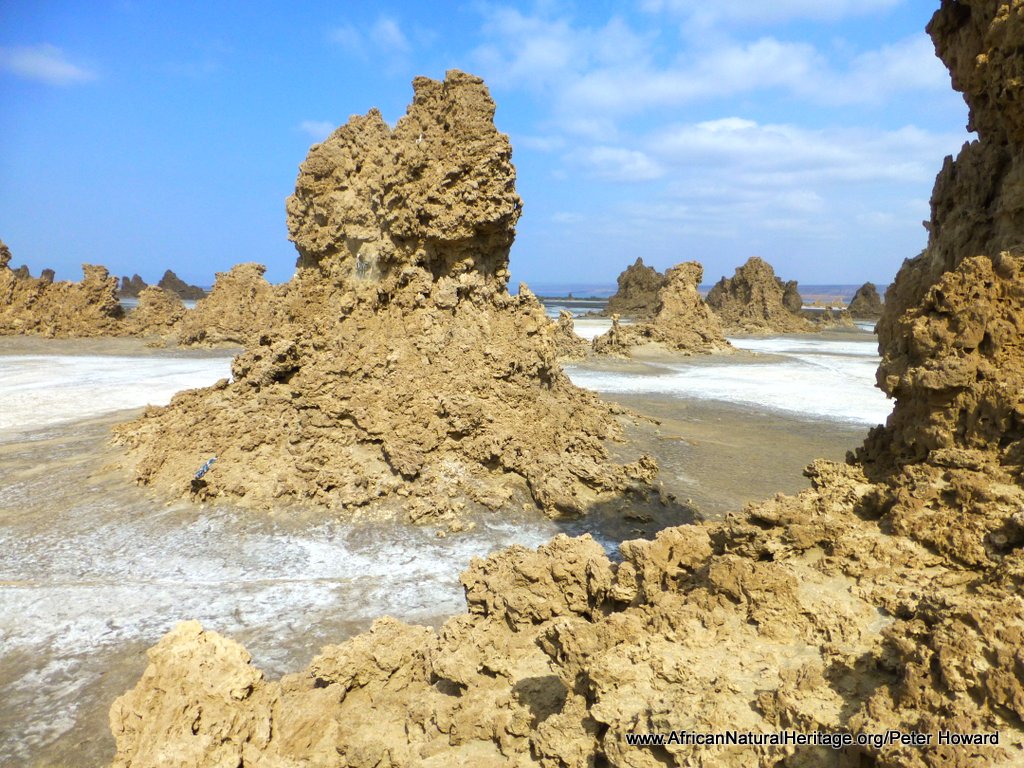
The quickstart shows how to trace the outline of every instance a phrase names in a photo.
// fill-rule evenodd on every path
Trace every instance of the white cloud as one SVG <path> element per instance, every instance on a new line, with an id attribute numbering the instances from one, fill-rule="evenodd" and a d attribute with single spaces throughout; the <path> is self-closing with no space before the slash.
<path id="1" fill-rule="evenodd" d="M 642 0 L 640 7 L 649 13 L 667 13 L 686 18 L 704 27 L 724 22 L 734 22 L 754 24 L 778 23 L 798 19 L 825 20 L 833 21 L 852 16 L 873 13 L 900 5 L 905 0 L 774 0 L 766 1 L 744 0 L 733 2 L 708 2 L 704 0 Z"/>
<path id="2" fill-rule="evenodd" d="M 303 120 L 299 125 L 298 128 L 318 141 L 322 141 L 328 137 L 338 126 L 332 122 L 328 121 Z"/>
<path id="3" fill-rule="evenodd" d="M 963 136 L 932 133 L 911 126 L 887 131 L 842 127 L 818 130 L 787 124 L 764 124 L 731 115 L 717 120 L 667 126 L 619 147 L 600 147 L 601 155 L 609 159 L 608 179 L 619 169 L 627 176 L 632 153 L 640 153 L 662 182 L 646 186 L 644 202 L 621 202 L 618 212 L 603 214 L 629 229 L 669 229 L 682 234 L 732 240 L 782 234 L 805 241 L 837 241 L 863 231 L 913 230 L 920 217 L 920 191 L 930 186 L 942 157 L 958 145 Z M 593 151 L 579 149 L 567 162 L 590 156 Z"/>
<path id="4" fill-rule="evenodd" d="M 51 85 L 63 86 L 95 80 L 97 75 L 91 70 L 73 63 L 68 60 L 60 48 L 49 44 L 42 44 L 34 46 L 20 46 L 0 49 L 0 69 L 8 71 L 24 78 L 41 82 Z"/>
<path id="5" fill-rule="evenodd" d="M 569 156 L 570 161 L 581 166 L 586 174 L 595 177 L 615 181 L 636 182 L 656 179 L 664 175 L 664 170 L 644 152 L 636 149 L 605 146 L 597 146 L 575 152 Z"/>
<path id="6" fill-rule="evenodd" d="M 412 48 L 408 38 L 403 32 L 398 22 L 391 17 L 381 16 L 368 28 L 362 29 L 348 23 L 334 27 L 329 31 L 328 38 L 351 55 L 364 59 L 368 58 L 372 53 L 385 54 L 389 56 L 403 56 L 409 53 Z M 423 36 L 429 39 L 429 31 L 424 31 Z"/>
<path id="7" fill-rule="evenodd" d="M 519 148 L 533 149 L 541 152 L 551 152 L 564 148 L 567 144 L 563 137 L 555 135 L 534 135 L 518 134 L 512 137 L 512 142 L 514 147 Z"/>
<path id="8" fill-rule="evenodd" d="M 371 28 L 370 33 L 371 38 L 378 48 L 386 52 L 395 53 L 407 53 L 410 48 L 409 42 L 396 21 L 392 18 L 380 17 Z"/>
<path id="9" fill-rule="evenodd" d="M 330 30 L 328 37 L 330 41 L 337 44 L 349 53 L 354 55 L 361 56 L 365 55 L 365 51 L 363 41 L 363 36 L 352 24 L 343 24 Z"/>

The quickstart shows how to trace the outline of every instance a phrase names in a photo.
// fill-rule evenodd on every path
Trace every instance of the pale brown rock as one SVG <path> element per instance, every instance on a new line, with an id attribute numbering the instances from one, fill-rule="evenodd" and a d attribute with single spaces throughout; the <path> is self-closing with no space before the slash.
<path id="1" fill-rule="evenodd" d="M 122 321 L 124 314 L 117 297 L 117 282 L 103 267 L 83 264 L 83 281 L 75 283 L 65 281 L 53 282 L 53 270 L 45 270 L 41 278 L 31 278 L 26 270 L 21 275 L 4 264 L 0 268 L 0 335 L 37 334 L 52 337 L 85 337 L 123 334 Z M 9 264 L 10 254 L 8 250 L 3 256 Z"/>
<path id="2" fill-rule="evenodd" d="M 246 346 L 256 346 L 261 336 L 269 334 L 278 314 L 279 291 L 263 277 L 266 268 L 262 264 L 244 263 L 232 267 L 230 271 L 218 273 L 210 294 L 199 300 L 194 308 L 184 316 L 178 328 L 178 342 L 183 345 L 207 345 L 226 344 Z"/>
<path id="3" fill-rule="evenodd" d="M 547 317 L 525 285 L 515 298 L 507 294 L 508 255 L 520 209 L 508 139 L 493 126 L 494 104 L 480 79 L 454 70 L 443 83 L 417 77 L 413 105 L 392 131 L 375 111 L 355 118 L 309 152 L 287 206 L 289 230 L 299 252 L 296 275 L 274 302 L 275 319 L 232 365 L 232 382 L 179 394 L 171 404 L 117 430 L 118 439 L 128 446 L 137 478 L 170 494 L 203 498 L 226 496 L 261 506 L 291 500 L 341 509 L 372 506 L 415 520 L 454 515 L 469 507 L 494 509 L 527 500 L 552 515 L 581 512 L 621 488 L 649 483 L 655 470 L 649 459 L 622 467 L 609 461 L 605 442 L 619 437 L 620 425 L 608 405 L 572 384 L 559 367 Z M 259 275 L 250 267 L 221 277 L 251 285 Z M 193 474 L 213 455 L 217 465 L 200 481 L 193 483 Z M 254 294 L 251 308 L 261 311 L 265 302 Z"/>
<path id="4" fill-rule="evenodd" d="M 613 315 L 613 327 L 606 333 L 594 339 L 592 344 L 594 353 L 629 357 L 629 348 L 652 342 L 680 354 L 705 354 L 729 351 L 732 347 L 726 339 L 718 318 L 701 296 L 698 287 L 703 277 L 703 267 L 697 262 L 686 262 L 666 270 L 663 284 L 658 292 L 655 310 L 649 322 L 625 326 L 618 325 L 618 315 Z"/>
<path id="5" fill-rule="evenodd" d="M 707 295 L 707 302 L 718 316 L 726 333 L 793 333 L 813 330 L 813 325 L 799 314 L 798 302 L 802 305 L 795 281 L 783 284 L 768 263 L 757 257 L 751 257 L 745 264 L 737 268 L 732 278 L 722 277 Z"/>
<path id="6" fill-rule="evenodd" d="M 823 311 L 812 318 L 817 327 L 823 329 L 843 327 L 852 327 L 855 325 L 852 314 L 845 308 L 840 308 L 826 307 Z"/>
<path id="7" fill-rule="evenodd" d="M 882 301 L 876 286 L 868 281 L 857 289 L 847 309 L 852 317 L 860 319 L 877 319 L 882 314 Z"/>
<path id="8" fill-rule="evenodd" d="M 153 335 L 170 336 L 175 333 L 177 325 L 187 312 L 182 301 L 177 295 L 157 286 L 145 286 L 138 295 L 138 305 L 127 313 L 124 325 L 126 333 L 136 336 L 148 336 Z"/>
<path id="9" fill-rule="evenodd" d="M 575 332 L 572 314 L 566 310 L 561 310 L 558 319 L 552 326 L 552 333 L 557 355 L 560 360 L 567 361 L 583 360 L 587 355 L 590 347 L 586 339 L 578 336 Z"/>
<path id="10" fill-rule="evenodd" d="M 1024 259 L 992 234 L 1010 228 L 1015 200 L 977 195 L 963 178 L 960 200 L 945 200 L 950 170 L 936 184 L 935 199 L 955 205 L 970 229 L 951 234 L 938 214 L 926 254 L 904 265 L 884 309 L 880 379 L 897 400 L 893 416 L 849 465 L 817 461 L 806 471 L 813 487 L 794 497 L 777 496 L 718 522 L 668 529 L 649 542 L 625 542 L 620 563 L 611 563 L 592 540 L 558 538 L 534 553 L 517 547 L 473 564 L 464 576 L 468 613 L 452 618 L 438 634 L 390 622 L 331 651 L 302 675 L 282 681 L 291 693 L 282 718 L 241 701 L 229 709 L 214 705 L 201 733 L 225 734 L 222 749 L 250 749 L 253 764 L 327 763 L 356 767 L 387 764 L 371 737 L 382 733 L 392 765 L 709 766 L 875 766 L 919 768 L 1019 765 L 1024 754 L 1024 611 L 1019 594 L 1024 578 L 1024 496 L 1021 396 Z M 929 30 L 973 109 L 981 140 L 957 160 L 971 162 L 989 152 L 1021 154 L 1019 51 L 1024 42 L 1024 3 L 944 2 Z M 167 755 L 190 754 L 195 703 L 245 677 L 237 652 L 222 663 L 150 669 L 128 699 L 156 704 L 112 711 L 120 765 L 146 766 L 156 738 Z M 802 732 L 886 733 L 890 728 L 932 735 L 928 745 L 867 744 L 840 751 L 824 747 L 627 746 L 627 733 L 737 730 L 764 733 L 786 728 Z M 955 746 L 937 744 L 937 733 L 998 734 L 998 744 Z M 197 656 L 214 641 L 172 635 L 167 641 L 182 660 Z M 352 681 L 362 681 L 362 696 L 351 698 Z M 394 674 L 392 691 L 378 681 Z M 268 745 L 259 737 L 274 724 Z M 949 255 L 956 264 L 934 267 Z"/>
<path id="11" fill-rule="evenodd" d="M 667 281 L 667 277 L 651 267 L 644 264 L 642 258 L 638 257 L 634 263 L 626 268 L 617 278 L 617 291 L 609 300 L 604 315 L 616 314 L 640 320 L 644 320 L 653 316 L 658 309 L 659 293 Z"/>

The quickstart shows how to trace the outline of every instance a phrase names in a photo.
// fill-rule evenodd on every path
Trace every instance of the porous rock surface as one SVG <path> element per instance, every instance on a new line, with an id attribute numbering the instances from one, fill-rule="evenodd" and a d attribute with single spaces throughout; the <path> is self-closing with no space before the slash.
<path id="1" fill-rule="evenodd" d="M 802 303 L 794 281 L 785 284 L 776 276 L 772 267 L 760 257 L 752 257 L 744 264 L 737 268 L 732 278 L 722 277 L 707 295 L 707 302 L 718 316 L 726 333 L 793 333 L 813 330 L 813 325 L 799 314 Z"/>
<path id="2" fill-rule="evenodd" d="M 13 270 L 8 266 L 11 256 L 9 249 L 4 245 L 0 252 L 0 335 L 36 334 L 51 337 L 87 337 L 121 334 L 124 314 L 117 297 L 117 279 L 110 276 L 104 267 L 83 264 L 83 280 L 79 282 L 54 281 L 54 271 L 45 269 L 39 278 L 32 278 L 27 269 Z"/>
<path id="3" fill-rule="evenodd" d="M 187 284 L 176 275 L 172 270 L 168 269 L 161 278 L 157 285 L 159 287 L 176 294 L 183 300 L 198 300 L 204 297 L 206 293 L 203 289 L 198 286 Z"/>
<path id="4" fill-rule="evenodd" d="M 559 359 L 563 361 L 576 361 L 585 359 L 590 349 L 590 345 L 587 340 L 577 335 L 575 331 L 572 314 L 566 310 L 560 310 L 558 319 L 552 326 L 552 331 L 556 352 Z"/>
<path id="5" fill-rule="evenodd" d="M 721 324 L 715 314 L 701 296 L 698 287 L 703 277 L 703 266 L 697 262 L 685 262 L 666 270 L 663 284 L 658 291 L 654 314 L 648 322 L 625 326 L 619 324 L 617 314 L 613 314 L 613 328 L 592 341 L 593 351 L 598 354 L 628 356 L 631 347 L 654 342 L 674 352 L 685 354 L 705 354 L 729 351 L 733 348 L 725 338 Z"/>
<path id="6" fill-rule="evenodd" d="M 649 483 L 657 468 L 647 457 L 625 466 L 609 461 L 607 442 L 620 436 L 618 418 L 596 396 L 573 386 L 560 368 L 543 308 L 524 285 L 515 298 L 507 292 L 509 250 L 520 211 L 508 139 L 493 126 L 494 104 L 480 78 L 452 70 L 444 82 L 416 78 L 414 101 L 393 130 L 376 111 L 355 118 L 309 152 L 287 205 L 289 233 L 299 253 L 296 274 L 274 305 L 277 319 L 232 365 L 232 382 L 178 394 L 168 407 L 150 409 L 143 417 L 116 430 L 139 480 L 169 493 L 201 499 L 225 495 L 256 506 L 291 500 L 349 509 L 371 505 L 393 509 L 414 520 L 457 513 L 467 507 L 494 508 L 529 501 L 551 515 L 581 512 L 615 491 Z M 193 481 L 194 472 L 214 455 L 218 462 L 201 481 Z"/>
<path id="7" fill-rule="evenodd" d="M 175 336 L 179 324 L 187 312 L 182 300 L 175 294 L 157 286 L 145 286 L 138 295 L 138 305 L 127 313 L 124 322 L 124 330 L 131 336 L 149 336 L 156 335 L 166 337 Z"/>
<path id="8" fill-rule="evenodd" d="M 143 680 L 110 711 L 119 766 L 190 765 L 203 748 L 232 765 L 440 766 L 444 765 L 791 766 L 951 767 L 1020 765 L 1024 759 L 1024 547 L 1021 374 L 1024 369 L 1024 255 L 1005 246 L 1017 197 L 982 196 L 957 171 L 996 153 L 1019 165 L 1024 159 L 1019 48 L 1024 44 L 1024 4 L 945 0 L 928 29 L 974 114 L 980 138 L 940 173 L 933 198 L 933 226 L 926 254 L 901 269 L 882 316 L 880 382 L 896 399 L 894 414 L 849 464 L 817 462 L 808 469 L 812 489 L 755 504 L 721 522 L 667 529 L 650 542 L 626 542 L 616 564 L 590 539 L 556 539 L 533 553 L 517 547 L 473 563 L 463 576 L 468 613 L 452 618 L 438 633 L 382 618 L 370 632 L 324 650 L 305 671 L 273 683 L 254 670 L 241 646 L 191 624 L 181 626 L 154 648 Z M 628 746 L 626 733 L 779 729 L 879 734 L 893 728 L 932 736 L 925 746 L 870 742 L 840 750 L 810 746 Z M 998 742 L 969 746 L 938 743 L 938 733 L 998 734 Z M 947 214 L 964 227 L 944 227 Z"/>
<path id="9" fill-rule="evenodd" d="M 209 345 L 226 344 L 246 346 L 257 346 L 260 338 L 272 332 L 275 320 L 279 315 L 277 303 L 285 289 L 277 289 L 263 277 L 266 267 L 256 263 L 244 263 L 233 266 L 228 272 L 217 273 L 211 293 L 199 300 L 193 309 L 185 314 L 177 329 L 178 342 L 183 345 Z"/>
<path id="10" fill-rule="evenodd" d="M 876 286 L 872 282 L 867 282 L 857 289 L 847 309 L 852 317 L 860 319 L 876 319 L 881 316 L 883 304 Z"/>
<path id="11" fill-rule="evenodd" d="M 638 257 L 634 263 L 626 268 L 617 278 L 617 291 L 609 300 L 603 314 L 608 315 L 615 314 L 641 320 L 650 318 L 657 312 L 660 292 L 667 282 L 667 277 L 651 267 L 644 264 L 642 258 Z"/>

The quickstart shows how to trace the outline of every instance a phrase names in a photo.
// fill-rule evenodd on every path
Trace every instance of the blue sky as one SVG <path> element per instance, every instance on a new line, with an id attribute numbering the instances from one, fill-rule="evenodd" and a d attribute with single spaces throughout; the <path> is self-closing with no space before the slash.
<path id="1" fill-rule="evenodd" d="M 416 74 L 440 78 L 452 67 L 484 76 L 498 105 L 496 123 L 511 137 L 524 209 L 512 255 L 513 280 L 533 285 L 609 283 L 638 256 L 660 269 L 691 258 L 703 262 L 709 283 L 755 254 L 768 259 L 782 277 L 808 283 L 889 282 L 902 261 L 923 249 L 930 190 L 943 158 L 965 142 L 967 111 L 922 29 L 938 4 L 921 0 L 791 0 L 724 3 L 693 0 L 638 0 L 634 2 L 436 3 L 8 2 L 0 0 L 0 234 L 33 275 L 49 265 L 64 279 L 79 279 L 81 262 L 102 263 L 117 275 L 136 272 L 154 282 L 169 265 L 188 281 L 209 285 L 215 273 L 243 261 L 263 262 L 273 282 L 291 277 L 296 255 L 286 236 L 284 205 L 309 146 L 350 117 L 377 106 L 391 123 L 404 113 Z"/>

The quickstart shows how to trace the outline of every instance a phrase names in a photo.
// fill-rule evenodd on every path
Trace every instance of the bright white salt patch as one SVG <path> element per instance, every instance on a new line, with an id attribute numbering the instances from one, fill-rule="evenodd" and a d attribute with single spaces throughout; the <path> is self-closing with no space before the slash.
<path id="1" fill-rule="evenodd" d="M 355 523 L 321 514 L 303 518 L 290 509 L 270 513 L 239 508 L 157 504 L 123 479 L 96 475 L 94 450 L 108 441 L 109 423 L 77 420 L 151 403 L 165 403 L 181 388 L 204 386 L 229 375 L 229 358 L 150 357 L 0 356 L 0 478 L 0 661 L 0 724 L 0 765 L 26 764 L 41 747 L 71 727 L 80 708 L 97 706 L 95 689 L 126 647 L 152 645 L 181 619 L 193 618 L 244 643 L 254 655 L 256 664 L 272 675 L 300 669 L 321 646 L 366 628 L 372 619 L 385 614 L 413 622 L 434 622 L 466 608 L 458 577 L 472 559 L 516 543 L 536 548 L 561 530 L 552 521 L 534 516 L 493 515 L 479 519 L 474 530 L 439 538 L 433 528 L 392 523 Z"/>
<path id="2" fill-rule="evenodd" d="M 812 420 L 820 419 L 868 425 L 883 424 L 891 410 L 891 403 L 875 386 L 875 373 L 878 363 L 875 341 L 828 341 L 813 337 L 805 338 L 778 337 L 765 339 L 729 339 L 736 347 L 773 356 L 757 362 L 732 362 L 726 357 L 709 362 L 705 357 L 674 363 L 651 363 L 652 373 L 618 373 L 591 370 L 581 366 L 569 366 L 565 369 L 575 384 L 604 393 L 639 394 L 643 393 L 716 400 L 794 414 Z"/>
<path id="3" fill-rule="evenodd" d="M 176 391 L 210 385 L 222 378 L 230 378 L 230 358 L 141 357 L 111 356 L 0 356 L 0 433 L 12 430 L 22 431 L 141 406 L 167 404 Z"/>
<path id="4" fill-rule="evenodd" d="M 610 319 L 600 318 L 576 318 L 574 321 L 574 329 L 577 335 L 585 339 L 591 340 L 607 331 L 611 328 L 612 323 Z M 630 325 L 631 321 L 620 321 L 620 325 Z"/>

